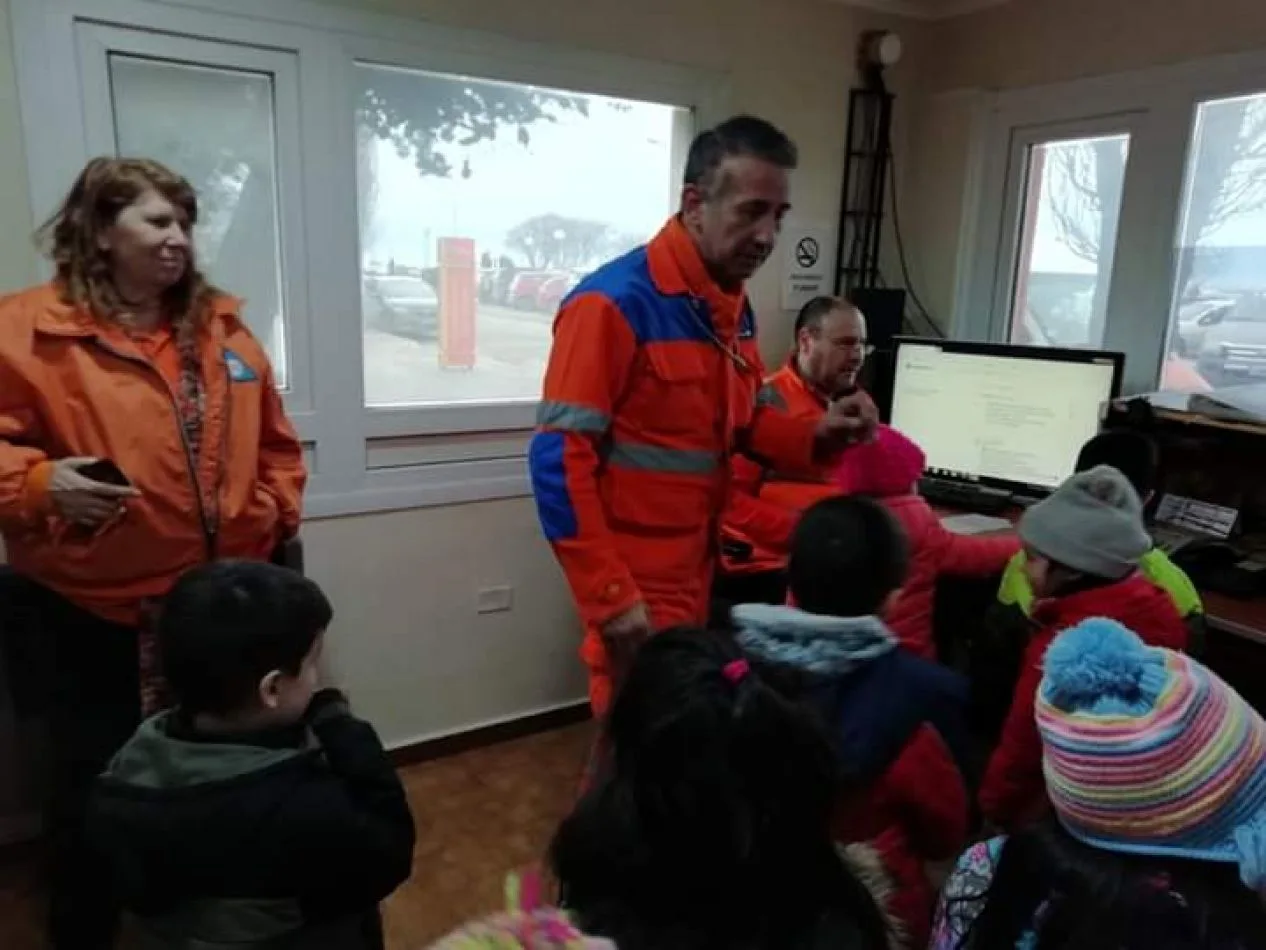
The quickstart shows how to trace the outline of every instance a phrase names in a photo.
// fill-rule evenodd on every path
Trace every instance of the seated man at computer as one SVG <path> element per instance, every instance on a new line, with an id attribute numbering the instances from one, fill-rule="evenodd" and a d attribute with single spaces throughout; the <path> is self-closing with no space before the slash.
<path id="1" fill-rule="evenodd" d="M 781 603 L 786 595 L 785 571 L 791 536 L 802 512 L 821 499 L 838 493 L 828 465 L 814 479 L 793 479 L 739 454 L 732 460 L 731 497 L 722 523 L 722 564 L 714 586 L 714 599 L 728 603 Z M 797 418 L 817 418 L 824 413 L 830 400 L 854 388 L 867 353 L 866 319 L 858 308 L 842 298 L 823 296 L 812 299 L 798 314 L 794 327 L 794 350 L 786 364 L 766 380 L 757 400 Z"/>

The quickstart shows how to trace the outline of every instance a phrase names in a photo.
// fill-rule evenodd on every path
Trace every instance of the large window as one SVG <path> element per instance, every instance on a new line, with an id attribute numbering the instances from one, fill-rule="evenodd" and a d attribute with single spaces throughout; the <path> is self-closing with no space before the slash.
<path id="1" fill-rule="evenodd" d="M 979 205 L 975 210 L 970 267 L 962 274 L 954 330 L 967 336 L 1041 345 L 1107 348 L 1126 352 L 1126 390 L 1200 391 L 1266 377 L 1266 55 L 1225 58 L 1152 71 L 997 94 L 990 103 L 982 132 Z"/>
<path id="2" fill-rule="evenodd" d="M 214 281 L 223 283 L 244 298 L 246 321 L 269 349 L 281 388 L 287 389 L 285 315 L 281 268 L 272 74 L 164 61 L 111 52 L 108 61 L 118 154 L 155 158 L 187 177 L 198 191 L 201 217 L 194 237 L 200 265 Z M 202 121 L 189 122 L 190 111 L 200 112 Z"/>
<path id="3" fill-rule="evenodd" d="M 537 399 L 551 337 L 552 318 L 562 300 L 595 265 L 646 242 L 670 213 L 675 161 L 673 132 L 683 110 L 669 106 L 358 63 L 356 125 L 365 401 L 371 408 Z M 436 128 L 449 112 L 465 115 L 458 129 Z"/>
<path id="4" fill-rule="evenodd" d="M 244 300 L 244 318 L 269 351 L 311 465 L 308 512 L 317 516 L 525 494 L 527 445 L 558 304 L 594 266 L 648 240 L 673 209 L 692 129 L 724 112 L 713 92 L 724 84 L 683 67 L 525 43 L 299 0 L 194 0 L 10 0 L 32 201 L 37 219 L 51 212 L 89 156 L 112 153 L 152 157 L 179 171 L 197 187 L 202 211 L 195 238 L 200 263 L 215 283 Z"/>
<path id="5" fill-rule="evenodd" d="M 1046 142 L 1029 147 L 1018 266 L 1011 300 L 1009 335 L 1011 342 L 1066 347 L 1099 347 L 1103 344 L 1108 293 L 1129 140 L 1128 135 Z"/>
<path id="6" fill-rule="evenodd" d="M 1166 382 L 1170 388 L 1191 390 L 1266 379 L 1266 94 L 1202 102 L 1197 111 L 1179 226 L 1176 232 L 1174 298 L 1170 319 Z"/>

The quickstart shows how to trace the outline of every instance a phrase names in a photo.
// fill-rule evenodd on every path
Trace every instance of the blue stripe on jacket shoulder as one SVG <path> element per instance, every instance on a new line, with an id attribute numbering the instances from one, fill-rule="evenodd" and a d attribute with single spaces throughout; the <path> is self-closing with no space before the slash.
<path id="1" fill-rule="evenodd" d="M 686 295 L 669 295 L 661 293 L 655 285 L 650 273 L 647 248 L 641 247 L 604 265 L 585 278 L 563 301 L 563 308 L 580 295 L 595 294 L 604 297 L 616 306 L 623 315 L 639 344 L 666 342 L 711 342 L 710 321 L 705 305 Z M 696 312 L 696 306 L 703 308 Z"/>
<path id="2" fill-rule="evenodd" d="M 544 431 L 534 434 L 529 447 L 528 460 L 532 488 L 543 533 L 548 541 L 555 542 L 576 538 L 578 532 L 578 520 L 567 486 L 564 458 L 566 434 L 556 431 Z"/>

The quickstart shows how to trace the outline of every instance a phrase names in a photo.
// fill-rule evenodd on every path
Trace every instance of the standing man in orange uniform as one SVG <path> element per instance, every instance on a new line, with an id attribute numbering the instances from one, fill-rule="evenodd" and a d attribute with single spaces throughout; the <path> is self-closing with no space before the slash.
<path id="1" fill-rule="evenodd" d="M 714 588 L 714 596 L 723 603 L 783 603 L 786 593 L 785 570 L 793 532 L 802 513 L 816 502 L 839 493 L 833 477 L 833 466 L 821 465 L 811 472 L 781 470 L 777 465 L 737 455 L 733 458 L 731 493 L 722 526 L 721 566 Z M 853 391 L 868 352 L 866 319 L 860 310 L 845 299 L 822 295 L 808 302 L 799 313 L 794 328 L 794 350 L 785 365 L 766 380 L 757 397 L 758 402 L 798 420 L 815 422 L 824 416 L 833 399 Z"/>
<path id="2" fill-rule="evenodd" d="M 867 435 L 876 422 L 873 404 L 861 394 L 833 403 L 819 420 L 799 420 L 757 403 L 756 394 L 764 375 L 744 282 L 769 258 L 788 207 L 789 173 L 797 164 L 796 149 L 783 133 L 761 119 L 739 116 L 699 135 L 690 148 L 679 212 L 649 244 L 603 266 L 576 288 L 559 309 L 529 463 L 541 525 L 561 564 L 587 630 L 581 653 L 590 671 L 590 697 L 596 716 L 606 715 L 616 683 L 640 644 L 656 630 L 706 621 L 722 513 L 729 493 L 729 459 L 737 451 L 766 460 L 784 470 L 809 472 L 849 441 Z"/>

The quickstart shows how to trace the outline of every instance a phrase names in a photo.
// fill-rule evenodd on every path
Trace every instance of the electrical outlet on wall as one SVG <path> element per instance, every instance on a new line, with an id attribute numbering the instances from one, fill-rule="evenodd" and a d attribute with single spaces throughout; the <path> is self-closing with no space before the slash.
<path id="1" fill-rule="evenodd" d="M 513 588 L 509 586 L 496 586 L 480 589 L 476 595 L 476 610 L 478 614 L 488 614 L 511 611 L 513 607 Z"/>

